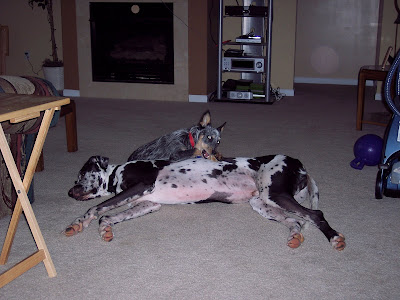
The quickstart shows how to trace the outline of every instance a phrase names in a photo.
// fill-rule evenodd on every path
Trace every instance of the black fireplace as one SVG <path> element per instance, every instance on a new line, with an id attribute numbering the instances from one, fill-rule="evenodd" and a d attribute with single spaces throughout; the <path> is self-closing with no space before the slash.
<path id="1" fill-rule="evenodd" d="M 173 35 L 173 3 L 159 3 L 107 2 L 90 2 L 91 47 L 92 61 L 92 77 L 95 82 L 122 82 L 143 83 L 174 84 L 174 58 Z"/>

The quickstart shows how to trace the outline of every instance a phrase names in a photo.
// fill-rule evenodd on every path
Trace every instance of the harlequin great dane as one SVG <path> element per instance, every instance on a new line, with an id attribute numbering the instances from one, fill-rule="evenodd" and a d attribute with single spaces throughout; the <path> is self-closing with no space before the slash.
<path id="1" fill-rule="evenodd" d="M 231 204 L 249 202 L 253 209 L 265 218 L 279 222 L 289 227 L 288 247 L 298 248 L 304 239 L 301 230 L 306 220 L 320 229 L 336 250 L 343 250 L 345 246 L 345 237 L 331 228 L 320 210 L 316 210 L 319 197 L 318 188 L 299 160 L 283 155 L 269 155 L 255 158 L 226 158 L 216 162 L 204 159 L 193 158 L 173 163 L 165 160 L 143 161 L 133 161 L 120 165 L 111 165 L 108 158 L 94 155 L 84 165 L 80 171 L 76 185 L 70 189 L 69 195 L 77 200 L 82 201 L 115 193 L 115 196 L 91 208 L 65 229 L 65 235 L 71 236 L 80 232 L 101 215 L 99 222 L 99 234 L 105 242 L 113 239 L 112 226 L 117 223 L 142 216 L 160 209 L 162 204 L 183 204 L 212 202 L 216 201 Z M 127 204 L 128 209 L 113 215 L 104 215 L 108 211 Z M 308 197 L 312 208 L 306 208 L 300 204 Z"/>

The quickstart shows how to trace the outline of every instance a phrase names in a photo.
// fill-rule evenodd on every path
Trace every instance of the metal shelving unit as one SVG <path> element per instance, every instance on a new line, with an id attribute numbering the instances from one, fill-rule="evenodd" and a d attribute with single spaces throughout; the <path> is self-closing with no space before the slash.
<path id="1" fill-rule="evenodd" d="M 251 5 L 267 7 L 267 15 L 253 15 L 249 13 L 240 13 L 236 15 L 224 15 L 224 0 L 219 0 L 219 14 L 218 63 L 218 76 L 217 95 L 214 101 L 227 102 L 255 103 L 272 104 L 273 102 L 270 91 L 271 53 L 272 28 L 273 14 L 273 0 L 243 0 L 243 11 Z M 222 74 L 226 72 L 237 72 L 241 74 L 241 79 L 264 85 L 264 95 L 260 97 L 251 99 L 233 99 L 228 97 L 223 89 L 223 83 Z M 243 56 L 243 58 L 258 58 L 264 60 L 263 71 L 224 70 L 223 65 L 223 48 L 230 45 L 233 46 L 239 46 L 244 53 L 250 53 L 252 56 Z M 252 31 L 258 36 L 262 37 L 263 41 L 260 43 L 234 42 L 224 42 L 223 35 L 223 28 L 224 18 L 236 18 L 242 18 L 242 31 L 241 35 L 245 35 Z M 265 6 L 265 1 L 269 3 Z"/>

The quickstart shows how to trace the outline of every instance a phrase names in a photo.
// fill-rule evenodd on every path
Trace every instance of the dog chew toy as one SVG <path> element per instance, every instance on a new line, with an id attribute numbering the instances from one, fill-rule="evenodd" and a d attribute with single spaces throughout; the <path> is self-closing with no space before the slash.
<path id="1" fill-rule="evenodd" d="M 370 166 L 374 166 L 379 164 L 381 159 L 381 155 L 383 146 L 383 139 L 375 134 L 367 134 L 358 138 L 354 145 L 353 149 L 355 158 L 350 162 L 350 166 L 355 169 L 361 170 L 365 165 Z"/>

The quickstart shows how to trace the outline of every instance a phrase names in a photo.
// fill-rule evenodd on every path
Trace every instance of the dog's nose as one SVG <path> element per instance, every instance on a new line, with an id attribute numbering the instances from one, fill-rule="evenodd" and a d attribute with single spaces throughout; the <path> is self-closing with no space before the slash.
<path id="1" fill-rule="evenodd" d="M 78 195 L 81 194 L 83 191 L 83 187 L 80 185 L 75 185 L 75 186 L 71 188 L 68 192 L 68 194 L 70 197 L 75 198 L 77 194 Z"/>

